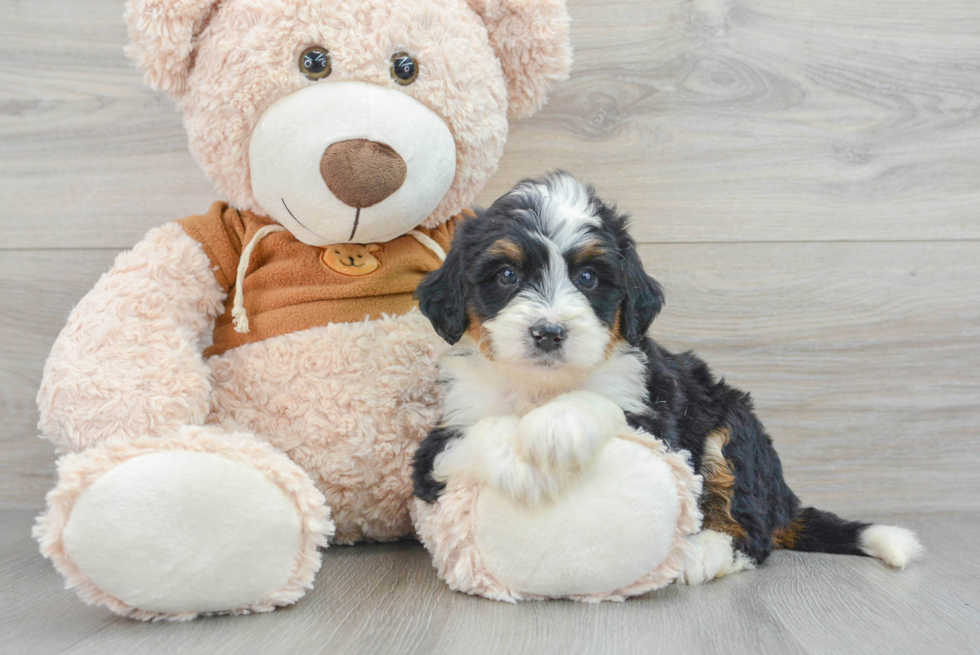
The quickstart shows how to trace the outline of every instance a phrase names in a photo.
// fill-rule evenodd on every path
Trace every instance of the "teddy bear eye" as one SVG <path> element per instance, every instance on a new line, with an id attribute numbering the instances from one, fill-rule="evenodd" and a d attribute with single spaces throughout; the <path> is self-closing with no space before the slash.
<path id="1" fill-rule="evenodd" d="M 392 56 L 391 60 L 390 73 L 394 81 L 401 85 L 407 85 L 411 84 L 416 80 L 418 73 L 418 64 L 412 56 L 405 52 L 400 52 Z"/>
<path id="2" fill-rule="evenodd" d="M 331 63 L 329 53 L 327 49 L 317 46 L 313 46 L 305 50 L 300 56 L 299 65 L 301 72 L 308 78 L 312 80 L 318 80 L 327 77 L 332 71 Z"/>

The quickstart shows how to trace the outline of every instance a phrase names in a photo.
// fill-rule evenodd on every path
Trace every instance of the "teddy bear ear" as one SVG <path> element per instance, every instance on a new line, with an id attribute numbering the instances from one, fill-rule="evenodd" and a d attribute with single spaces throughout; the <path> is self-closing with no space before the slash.
<path id="1" fill-rule="evenodd" d="M 192 67 L 197 37 L 209 22 L 220 0 L 128 0 L 126 7 L 125 17 L 129 28 L 130 43 L 125 53 L 144 70 L 146 83 L 154 89 L 166 92 L 176 98 L 183 93 L 186 81 Z"/>
<path id="2" fill-rule="evenodd" d="M 572 55 L 568 37 L 569 21 L 565 0 L 466 0 L 470 7 L 481 16 L 488 30 L 490 43 L 502 64 L 508 91 L 509 115 L 515 118 L 529 117 L 545 104 L 548 89 L 555 83 L 567 79 L 571 67 Z"/>

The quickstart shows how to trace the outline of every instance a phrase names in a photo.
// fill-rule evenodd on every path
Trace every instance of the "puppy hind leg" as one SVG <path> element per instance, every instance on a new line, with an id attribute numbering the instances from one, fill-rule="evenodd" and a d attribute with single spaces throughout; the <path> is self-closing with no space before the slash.
<path id="1" fill-rule="evenodd" d="M 710 529 L 706 529 L 687 538 L 688 546 L 685 551 L 684 567 L 677 581 L 678 584 L 689 585 L 697 585 L 727 575 L 756 567 L 754 561 L 736 548 L 730 535 Z"/>

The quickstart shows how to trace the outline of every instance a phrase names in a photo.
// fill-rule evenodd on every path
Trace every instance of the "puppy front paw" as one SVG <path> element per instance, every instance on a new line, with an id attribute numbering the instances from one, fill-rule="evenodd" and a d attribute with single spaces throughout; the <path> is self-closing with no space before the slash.
<path id="1" fill-rule="evenodd" d="M 508 470 L 513 459 L 513 445 L 519 420 L 517 416 L 493 416 L 482 419 L 474 425 L 461 430 L 461 438 L 453 439 L 448 445 L 434 460 L 432 477 L 435 481 L 445 484 L 454 478 L 483 483 L 491 482 L 500 469 Z"/>
<path id="2" fill-rule="evenodd" d="M 490 485 L 518 503 L 534 504 L 556 496 L 560 490 L 562 481 L 559 477 L 530 463 L 516 454 L 516 445 L 519 420 L 517 416 L 497 416 L 483 419 L 474 425 L 464 430 L 462 438 L 455 440 L 435 459 L 432 478 L 445 484 L 452 480 L 463 480 Z"/>
<path id="3" fill-rule="evenodd" d="M 594 458 L 609 437 L 628 427 L 622 409 L 609 400 L 590 392 L 572 392 L 563 395 L 529 412 L 521 419 L 517 429 L 517 445 L 518 455 L 545 473 L 558 474 L 572 474 L 583 470 Z"/>

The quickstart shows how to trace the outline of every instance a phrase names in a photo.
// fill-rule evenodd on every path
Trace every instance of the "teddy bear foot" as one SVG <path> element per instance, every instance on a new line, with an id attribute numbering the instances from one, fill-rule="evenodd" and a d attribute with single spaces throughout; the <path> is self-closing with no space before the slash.
<path id="1" fill-rule="evenodd" d="M 144 620 L 188 620 L 202 613 L 237 613 L 262 612 L 293 603 L 305 594 L 321 564 L 318 550 L 334 532 L 323 497 L 300 467 L 269 445 L 249 434 L 229 434 L 213 428 L 187 427 L 171 437 L 110 440 L 87 451 L 64 458 L 59 465 L 59 484 L 47 495 L 48 511 L 39 518 L 34 531 L 42 550 L 86 602 L 107 607 L 118 614 Z"/>

